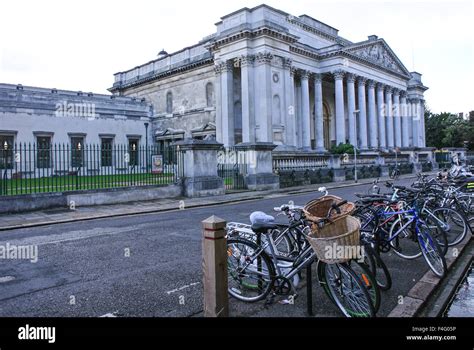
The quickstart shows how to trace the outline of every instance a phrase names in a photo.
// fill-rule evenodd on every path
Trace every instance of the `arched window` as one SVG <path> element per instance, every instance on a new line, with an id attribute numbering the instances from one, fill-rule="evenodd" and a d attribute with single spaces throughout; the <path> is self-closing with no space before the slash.
<path id="1" fill-rule="evenodd" d="M 215 105 L 215 100 L 214 87 L 212 83 L 210 82 L 209 81 L 206 85 L 206 105 L 207 107 L 211 107 Z"/>
<path id="2" fill-rule="evenodd" d="M 173 113 L 173 98 L 172 93 L 170 90 L 166 95 L 166 112 L 169 114 Z"/>

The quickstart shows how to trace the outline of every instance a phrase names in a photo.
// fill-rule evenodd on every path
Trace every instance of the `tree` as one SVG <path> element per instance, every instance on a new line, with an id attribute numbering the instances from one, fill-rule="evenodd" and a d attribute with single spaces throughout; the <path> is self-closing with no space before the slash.
<path id="1" fill-rule="evenodd" d="M 425 124 L 426 142 L 427 146 L 439 148 L 446 147 L 464 147 L 464 142 L 468 140 L 468 147 L 471 151 L 474 147 L 474 125 L 460 116 L 450 113 L 445 112 L 438 114 L 433 114 L 428 109 L 425 115 Z"/>

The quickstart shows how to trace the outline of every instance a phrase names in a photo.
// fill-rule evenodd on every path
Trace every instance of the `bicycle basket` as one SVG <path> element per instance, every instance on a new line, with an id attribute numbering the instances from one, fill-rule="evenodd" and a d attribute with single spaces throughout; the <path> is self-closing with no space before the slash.
<path id="1" fill-rule="evenodd" d="M 326 217 L 333 203 L 337 204 L 341 202 L 342 198 L 332 195 L 328 195 L 311 201 L 306 204 L 303 209 L 305 215 L 309 220 L 316 221 Z M 348 202 L 340 207 L 339 208 L 341 213 L 337 213 L 335 209 L 331 214 L 331 219 L 335 219 L 339 217 L 344 216 L 351 214 L 355 207 L 354 203 Z"/>
<path id="2" fill-rule="evenodd" d="M 362 252 L 360 250 L 360 221 L 354 217 L 347 215 L 338 218 L 320 228 L 315 225 L 311 233 L 306 237 L 315 252 L 318 259 L 326 263 L 331 264 L 347 262 L 352 259 L 359 259 Z"/>

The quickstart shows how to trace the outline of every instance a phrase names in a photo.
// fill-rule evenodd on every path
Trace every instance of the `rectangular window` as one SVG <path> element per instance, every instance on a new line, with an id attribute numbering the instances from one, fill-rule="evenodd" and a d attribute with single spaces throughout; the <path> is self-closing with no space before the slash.
<path id="1" fill-rule="evenodd" d="M 132 166 L 137 166 L 139 163 L 139 140 L 135 139 L 129 139 L 129 165 Z"/>
<path id="2" fill-rule="evenodd" d="M 14 136 L 0 135 L 0 169 L 11 169 L 13 168 L 14 156 Z"/>
<path id="3" fill-rule="evenodd" d="M 51 168 L 51 152 L 52 154 L 51 145 L 51 137 L 49 136 L 45 136 L 39 137 L 38 135 L 37 140 L 37 157 L 36 164 L 37 168 L 41 169 L 42 168 Z"/>
<path id="4" fill-rule="evenodd" d="M 113 146 L 113 138 L 102 138 L 101 141 L 101 165 L 104 166 L 112 166 L 112 158 L 113 150 L 112 152 Z"/>
<path id="5" fill-rule="evenodd" d="M 82 167 L 84 164 L 84 138 L 82 137 L 71 137 L 71 166 L 74 167 Z"/>

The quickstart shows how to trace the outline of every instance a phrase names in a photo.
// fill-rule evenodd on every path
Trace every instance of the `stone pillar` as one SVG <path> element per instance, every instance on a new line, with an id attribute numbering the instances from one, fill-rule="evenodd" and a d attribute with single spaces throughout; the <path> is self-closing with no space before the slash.
<path id="1" fill-rule="evenodd" d="M 221 90 L 221 65 L 217 63 L 214 67 L 214 69 L 216 77 L 215 81 L 216 101 L 216 117 L 215 121 L 216 129 L 216 139 L 217 141 L 222 143 L 223 142 L 222 133 L 222 100 L 221 95 L 222 97 Z"/>
<path id="2" fill-rule="evenodd" d="M 309 89 L 309 71 L 301 71 L 301 76 L 302 98 L 302 149 L 307 150 L 311 150 L 310 116 L 310 112 Z"/>
<path id="3" fill-rule="evenodd" d="M 233 82 L 233 62 L 227 61 L 221 65 L 221 95 L 222 111 L 221 115 L 222 125 L 222 141 L 226 147 L 234 145 L 234 105 Z"/>
<path id="4" fill-rule="evenodd" d="M 262 190 L 279 189 L 279 176 L 273 173 L 272 150 L 277 146 L 272 143 L 262 143 L 258 142 L 256 143 L 242 143 L 235 146 L 237 150 L 245 152 L 245 157 L 247 168 L 247 175 L 245 175 L 245 182 L 248 189 L 253 190 Z"/>
<path id="5" fill-rule="evenodd" d="M 358 107 L 359 111 L 358 120 L 358 127 L 359 149 L 365 150 L 368 148 L 367 129 L 367 124 L 366 101 L 366 96 L 365 87 L 367 78 L 362 77 L 358 77 Z"/>
<path id="6" fill-rule="evenodd" d="M 335 102 L 336 136 L 336 145 L 346 142 L 345 117 L 344 106 L 344 96 L 343 79 L 345 72 L 341 70 L 338 70 L 333 73 L 335 81 Z"/>
<path id="7" fill-rule="evenodd" d="M 420 112 L 420 147 L 426 147 L 426 143 L 425 124 L 425 120 L 424 116 L 425 112 L 424 101 L 422 98 L 420 101 L 419 114 Z M 437 162 L 431 162 L 434 164 Z"/>
<path id="8" fill-rule="evenodd" d="M 261 142 L 271 142 L 273 137 L 272 122 L 272 102 L 271 79 L 271 68 L 270 63 L 274 56 L 268 52 L 261 52 L 256 55 L 255 75 L 255 98 L 256 104 L 255 109 L 255 113 L 257 120 L 259 134 L 258 139 Z"/>
<path id="9" fill-rule="evenodd" d="M 317 152 L 326 152 L 324 145 L 324 135 L 323 126 L 324 128 L 323 119 L 323 107 L 322 84 L 322 78 L 321 74 L 314 74 L 314 82 L 315 104 L 315 127 L 316 149 Z"/>
<path id="10" fill-rule="evenodd" d="M 253 55 L 244 55 L 240 57 L 241 75 L 241 85 L 242 107 L 242 138 L 243 142 L 255 142 L 256 139 L 255 134 L 255 117 L 254 94 L 254 71 L 253 67 L 254 57 Z"/>
<path id="11" fill-rule="evenodd" d="M 418 99 L 415 98 L 411 100 L 412 102 L 412 110 L 413 130 L 413 146 L 415 147 L 419 147 L 419 119 L 418 103 Z"/>
<path id="12" fill-rule="evenodd" d="M 385 120 L 385 110 L 384 105 L 385 107 L 384 94 L 384 85 L 378 82 L 377 87 L 377 103 L 378 125 L 378 130 L 379 148 L 385 151 L 386 147 L 386 141 Z"/>
<path id="13" fill-rule="evenodd" d="M 344 181 L 346 180 L 345 175 L 345 169 L 341 167 L 341 161 L 340 156 L 337 155 L 333 155 L 329 158 L 328 163 L 328 167 L 332 169 L 333 175 L 333 182 L 339 182 Z"/>
<path id="14" fill-rule="evenodd" d="M 183 173 L 184 177 L 183 183 L 184 195 L 187 197 L 198 197 L 214 195 L 220 195 L 225 193 L 224 183 L 222 178 L 217 175 L 217 159 L 218 151 L 221 150 L 223 145 L 213 140 L 206 140 L 186 139 L 173 144 L 179 147 L 180 151 L 184 152 L 184 159 L 183 163 L 184 169 Z"/>
<path id="15" fill-rule="evenodd" d="M 295 97 L 295 93 L 294 72 L 292 66 L 292 60 L 288 58 L 284 60 L 284 80 L 285 102 L 286 108 L 284 116 L 286 117 L 285 125 L 286 145 L 296 147 L 296 120 Z"/>
<path id="16" fill-rule="evenodd" d="M 348 128 L 349 140 L 350 144 L 358 146 L 357 138 L 354 121 L 355 117 L 354 112 L 356 110 L 355 105 L 355 76 L 351 73 L 347 73 L 346 76 L 347 97 L 348 121 Z"/>
<path id="17" fill-rule="evenodd" d="M 402 132 L 402 147 L 408 147 L 410 146 L 409 139 L 409 132 L 408 117 L 407 104 L 406 95 L 406 91 L 401 91 L 400 95 L 401 97 L 401 110 Z"/>
<path id="18" fill-rule="evenodd" d="M 377 114 L 375 94 L 375 88 L 376 82 L 370 79 L 367 84 L 368 86 L 368 118 L 369 140 L 369 145 L 372 150 L 378 148 L 378 142 L 377 119 Z"/>
<path id="19" fill-rule="evenodd" d="M 412 110 L 412 106 L 411 99 L 407 99 L 407 120 L 409 140 L 409 147 L 414 147 L 414 140 L 413 136 L 414 134 L 414 127 Z"/>
<path id="20" fill-rule="evenodd" d="M 386 87 L 386 93 L 385 97 L 386 101 L 385 110 L 386 114 L 385 119 L 386 123 L 387 145 L 388 148 L 392 149 L 394 148 L 394 144 L 393 113 L 392 96 L 393 88 L 391 87 Z"/>
<path id="21" fill-rule="evenodd" d="M 402 127 L 401 123 L 400 102 L 400 90 L 396 89 L 394 89 L 393 97 L 394 105 L 393 111 L 394 113 L 393 117 L 394 121 L 394 132 L 395 142 L 394 142 L 396 147 L 401 147 L 402 145 Z"/>

